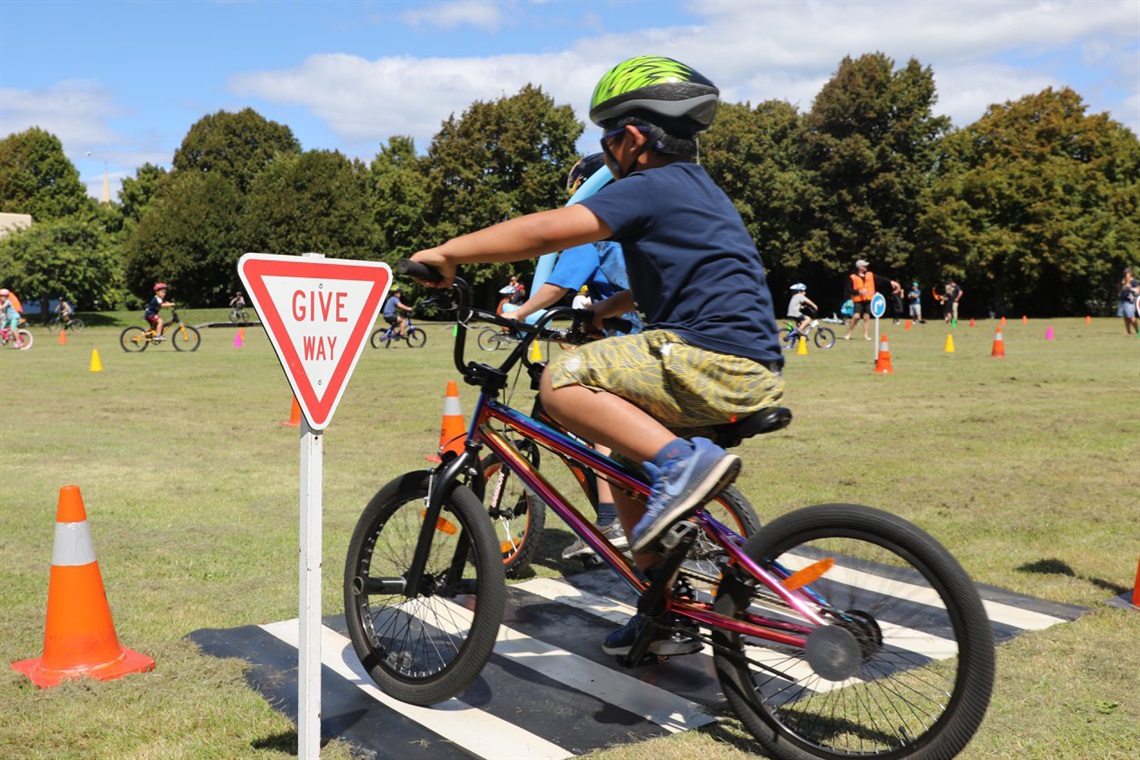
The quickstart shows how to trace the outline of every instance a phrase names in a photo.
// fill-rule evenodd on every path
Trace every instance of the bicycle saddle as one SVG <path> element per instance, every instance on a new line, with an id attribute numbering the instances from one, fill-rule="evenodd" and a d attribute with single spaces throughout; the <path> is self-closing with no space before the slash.
<path id="1" fill-rule="evenodd" d="M 776 406 L 762 409 L 752 414 L 728 423 L 716 426 L 715 442 L 723 448 L 730 448 L 738 445 L 745 439 L 756 435 L 778 431 L 788 426 L 792 420 L 792 413 L 790 409 Z"/>

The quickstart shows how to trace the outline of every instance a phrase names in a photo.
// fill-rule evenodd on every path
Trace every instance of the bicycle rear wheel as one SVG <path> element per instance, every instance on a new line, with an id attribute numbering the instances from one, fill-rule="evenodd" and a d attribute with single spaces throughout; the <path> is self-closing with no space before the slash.
<path id="1" fill-rule="evenodd" d="M 385 337 L 387 330 L 383 328 L 374 330 L 370 337 L 370 343 L 372 347 L 377 349 L 381 347 L 381 345 L 385 343 Z"/>
<path id="2" fill-rule="evenodd" d="M 539 545 L 539 540 L 545 525 L 546 507 L 544 502 L 525 488 L 517 475 L 503 466 L 497 455 L 489 454 L 482 463 L 487 492 L 485 498 L 500 550 L 506 578 L 517 578 L 524 574 L 530 567 Z M 516 442 L 520 450 L 535 468 L 539 463 L 539 451 L 536 445 L 528 439 Z"/>
<path id="3" fill-rule="evenodd" d="M 412 348 L 418 348 L 422 347 L 426 344 L 427 338 L 426 333 L 421 329 L 412 327 L 408 329 L 406 337 L 407 344 Z"/>
<path id="4" fill-rule="evenodd" d="M 714 628 L 715 667 L 725 696 L 740 720 L 773 757 L 788 760 L 815 758 L 952 758 L 969 742 L 987 710 L 994 677 L 994 637 L 975 587 L 957 561 L 927 533 L 896 516 L 861 506 L 832 504 L 809 507 L 777 518 L 744 546 L 749 557 L 784 581 L 786 589 L 801 588 L 800 598 L 829 624 L 818 627 L 776 597 L 768 588 L 739 570 L 723 580 L 715 606 L 718 612 L 739 619 L 757 613 L 801 627 L 806 645 L 773 644 Z"/>
<path id="5" fill-rule="evenodd" d="M 458 486 L 444 502 L 444 508 L 433 532 L 420 587 L 414 597 L 408 597 L 405 586 L 420 536 L 428 488 L 429 472 L 411 472 L 389 483 L 374 496 L 361 515 L 350 542 L 345 564 L 344 596 L 347 627 L 357 655 L 379 687 L 394 698 L 417 705 L 434 705 L 463 692 L 477 677 L 491 653 L 504 610 L 506 592 L 503 566 L 487 513 L 476 496 L 466 486 Z"/>
<path id="6" fill-rule="evenodd" d="M 149 343 L 146 333 L 141 327 L 133 326 L 124 329 L 120 336 L 120 344 L 124 351 L 131 352 L 140 352 L 145 350 Z"/>
<path id="7" fill-rule="evenodd" d="M 822 327 L 818 327 L 815 332 L 814 337 L 815 344 L 818 348 L 825 349 L 833 347 L 835 342 L 835 334 L 830 328 Z"/>
<path id="8" fill-rule="evenodd" d="M 178 325 L 168 333 L 171 342 L 175 350 L 182 352 L 192 352 L 197 350 L 200 344 L 201 337 L 197 329 L 188 325 Z"/>
<path id="9" fill-rule="evenodd" d="M 780 331 L 779 338 L 781 347 L 785 350 L 789 350 L 795 346 L 796 342 L 800 336 L 794 329 L 793 327 L 786 327 Z"/>
<path id="10" fill-rule="evenodd" d="M 487 351 L 493 351 L 499 349 L 501 346 L 500 338 L 502 334 L 498 328 L 492 328 L 488 327 L 481 330 L 477 337 L 477 342 L 480 348 Z"/>

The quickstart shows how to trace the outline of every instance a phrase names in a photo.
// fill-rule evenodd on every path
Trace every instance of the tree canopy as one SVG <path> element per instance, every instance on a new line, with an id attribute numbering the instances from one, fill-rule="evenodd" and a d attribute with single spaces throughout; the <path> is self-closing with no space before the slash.
<path id="1" fill-rule="evenodd" d="M 37 126 L 23 132 L 9 135 L 0 140 L 0 212 L 29 214 L 38 222 L 61 218 L 78 213 L 91 205 L 77 170 L 64 153 L 60 139 Z"/>

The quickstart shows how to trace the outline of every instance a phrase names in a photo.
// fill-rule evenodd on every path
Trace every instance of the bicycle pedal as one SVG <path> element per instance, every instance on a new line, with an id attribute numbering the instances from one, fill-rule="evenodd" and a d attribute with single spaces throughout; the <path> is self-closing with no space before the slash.
<path id="1" fill-rule="evenodd" d="M 667 551 L 671 551 L 678 547 L 687 536 L 694 535 L 697 529 L 697 525 L 691 521 L 684 520 L 671 525 L 659 539 L 661 546 Z"/>

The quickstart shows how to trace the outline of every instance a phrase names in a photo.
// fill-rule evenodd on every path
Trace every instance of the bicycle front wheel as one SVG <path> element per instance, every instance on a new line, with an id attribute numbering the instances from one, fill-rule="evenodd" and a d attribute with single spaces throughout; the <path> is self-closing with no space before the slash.
<path id="1" fill-rule="evenodd" d="M 418 348 L 422 347 L 426 344 L 427 338 L 426 333 L 422 330 L 418 328 L 409 328 L 406 337 L 409 347 L 414 348 Z"/>
<path id="2" fill-rule="evenodd" d="M 120 336 L 120 344 L 124 351 L 131 352 L 140 352 L 145 350 L 149 343 L 146 332 L 141 327 L 133 326 L 123 330 Z"/>
<path id="3" fill-rule="evenodd" d="M 34 340 L 32 333 L 28 330 L 20 327 L 17 331 L 17 336 L 20 341 L 20 350 L 28 350 L 32 347 Z"/>
<path id="4" fill-rule="evenodd" d="M 177 351 L 188 352 L 192 352 L 197 350 L 201 341 L 200 334 L 196 328 L 188 325 L 179 325 L 169 334 L 169 338 L 172 344 Z"/>
<path id="5" fill-rule="evenodd" d="M 835 334 L 830 328 L 820 327 L 815 330 L 814 342 L 817 347 L 823 349 L 828 349 L 834 346 L 835 342 Z"/>
<path id="6" fill-rule="evenodd" d="M 492 454 L 484 458 L 482 465 L 485 477 L 487 510 L 493 525 L 500 551 L 506 577 L 515 578 L 522 576 L 529 569 L 538 548 L 540 538 L 545 525 L 546 506 L 543 501 L 523 487 L 520 478 L 502 464 L 497 455 Z M 538 467 L 539 453 L 537 446 L 529 440 L 522 440 L 516 444 L 533 466 Z"/>
<path id="7" fill-rule="evenodd" d="M 481 330 L 477 337 L 477 342 L 480 348 L 487 351 L 493 351 L 501 348 L 501 342 L 500 338 L 502 334 L 500 330 L 496 328 L 486 328 Z"/>
<path id="8" fill-rule="evenodd" d="M 347 626 L 354 648 L 366 670 L 384 692 L 401 701 L 424 706 L 439 703 L 463 692 L 474 681 L 491 654 L 504 609 L 506 594 L 504 572 L 491 524 L 479 499 L 466 486 L 458 486 L 445 501 L 442 513 L 429 534 L 430 544 L 419 587 L 414 593 L 406 587 L 422 531 L 429 478 L 428 471 L 408 473 L 383 487 L 367 505 L 355 528 L 346 557 L 344 595 Z"/>
<path id="9" fill-rule="evenodd" d="M 762 615 L 783 621 L 781 630 L 804 637 L 804 646 L 771 643 L 714 628 L 715 667 L 726 698 L 741 721 L 773 757 L 788 760 L 816 758 L 952 758 L 965 747 L 983 719 L 991 695 L 994 675 L 994 637 L 975 586 L 955 559 L 927 533 L 896 516 L 856 505 L 831 504 L 805 508 L 777 518 L 744 545 L 749 557 L 775 576 L 827 625 L 817 625 L 778 598 L 767 586 L 737 568 L 723 580 L 715 605 L 716 612 L 742 620 Z"/>

